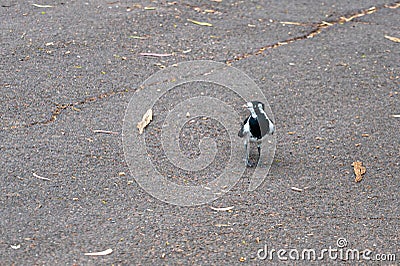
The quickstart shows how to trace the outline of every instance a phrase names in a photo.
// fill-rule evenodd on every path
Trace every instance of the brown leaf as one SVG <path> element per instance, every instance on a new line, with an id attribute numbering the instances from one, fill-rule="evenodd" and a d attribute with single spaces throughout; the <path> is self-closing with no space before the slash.
<path id="1" fill-rule="evenodd" d="M 356 175 L 355 182 L 359 182 L 361 181 L 363 177 L 362 175 L 365 174 L 366 170 L 366 167 L 362 166 L 362 162 L 356 161 L 357 162 L 353 162 L 352 165 L 353 166 L 355 175 Z"/>
<path id="2" fill-rule="evenodd" d="M 400 38 L 390 36 L 386 35 L 384 37 L 394 42 L 400 43 Z"/>
<path id="3" fill-rule="evenodd" d="M 212 25 L 211 23 L 203 22 L 198 21 L 190 19 L 187 19 L 187 21 L 191 22 L 197 25 L 203 26 L 207 26 L 211 27 Z"/>
<path id="4" fill-rule="evenodd" d="M 146 111 L 146 112 L 143 116 L 142 120 L 137 124 L 137 128 L 139 129 L 139 134 L 142 134 L 145 127 L 149 124 L 152 119 L 152 109 L 150 109 Z"/>

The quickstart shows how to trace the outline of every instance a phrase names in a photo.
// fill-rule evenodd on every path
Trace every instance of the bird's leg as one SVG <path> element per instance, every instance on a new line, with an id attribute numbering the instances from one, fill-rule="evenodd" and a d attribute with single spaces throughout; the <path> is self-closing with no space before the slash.
<path id="1" fill-rule="evenodd" d="M 261 166 L 261 143 L 258 143 L 257 146 L 259 158 L 258 156 L 258 165 Z"/>
<path id="2" fill-rule="evenodd" d="M 244 144 L 245 152 L 245 165 L 249 167 L 251 167 L 254 165 L 250 162 L 249 157 L 249 142 L 247 141 L 246 140 Z"/>
<path id="3" fill-rule="evenodd" d="M 249 164 L 248 163 L 249 156 L 248 151 L 248 143 L 246 140 L 244 143 L 245 156 L 244 161 L 245 161 L 245 165 Z"/>

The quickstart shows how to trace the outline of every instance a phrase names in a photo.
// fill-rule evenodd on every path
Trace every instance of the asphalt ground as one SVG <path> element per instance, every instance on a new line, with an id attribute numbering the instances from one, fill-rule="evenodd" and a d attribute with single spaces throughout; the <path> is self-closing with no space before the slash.
<path id="1" fill-rule="evenodd" d="M 301 1 L 251 2 L 223 1 L 144 1 L 140 2 L 58 1 L 46 3 L 31 1 L 2 1 L 0 9 L 1 22 L 0 71 L 1 114 L 0 127 L 1 184 L 0 203 L 0 261 L 2 265 L 192 265 L 283 264 L 275 252 L 273 260 L 261 260 L 257 255 L 260 248 L 293 250 L 314 249 L 319 255 L 322 249 L 337 248 L 339 238 L 347 239 L 346 249 L 356 249 L 376 260 L 380 254 L 387 255 L 385 265 L 396 265 L 400 259 L 400 212 L 398 207 L 400 190 L 399 149 L 400 102 L 399 97 L 399 44 L 385 36 L 400 37 L 399 3 L 380 1 Z M 189 60 L 213 60 L 231 65 L 246 73 L 256 82 L 268 99 L 275 118 L 277 144 L 275 157 L 267 178 L 257 190 L 248 193 L 248 173 L 225 195 L 212 203 L 194 207 L 180 207 L 165 203 L 151 196 L 138 185 L 124 158 L 122 132 L 126 107 L 143 81 L 165 67 Z M 221 138 L 220 162 L 208 177 L 186 175 L 173 181 L 182 184 L 207 182 L 224 164 L 224 138 Z M 383 261 L 332 259 L 326 255 L 318 264 L 379 264 Z M 362 182 L 356 183 L 351 163 L 361 160 L 366 169 Z M 196 143 L 200 135 L 196 135 L 187 143 L 188 157 L 198 155 Z M 179 102 L 191 88 L 164 97 L 166 102 Z M 172 166 L 160 159 L 154 163 L 167 175 L 173 175 Z M 160 154 L 149 136 L 149 155 L 156 160 Z M 102 251 L 112 249 L 111 255 L 89 256 L 84 253 Z M 286 252 L 287 264 L 309 264 L 308 260 L 292 260 Z M 215 89 L 220 98 L 227 98 L 215 88 L 204 86 L 198 89 L 212 93 Z M 156 117 L 145 132 L 149 134 L 158 126 Z M 139 55 L 146 52 L 173 55 L 163 57 Z M 200 128 L 203 133 L 219 125 L 212 123 Z M 228 211 L 216 211 L 209 207 L 235 207 Z M 188 19 L 213 24 L 208 27 L 192 23 Z M 111 131 L 117 134 L 94 133 L 94 129 Z M 47 4 L 53 7 L 34 6 Z"/>

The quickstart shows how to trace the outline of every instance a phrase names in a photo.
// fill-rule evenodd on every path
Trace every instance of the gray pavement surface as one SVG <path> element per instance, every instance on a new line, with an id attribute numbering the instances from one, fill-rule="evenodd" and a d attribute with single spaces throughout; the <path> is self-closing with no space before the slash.
<path id="1" fill-rule="evenodd" d="M 0 67 L 0 265 L 236 265 L 283 264 L 275 252 L 273 261 L 257 258 L 257 251 L 266 245 L 270 249 L 315 249 L 318 255 L 322 249 L 335 248 L 340 237 L 349 243 L 344 249 L 371 250 L 370 258 L 377 259 L 379 254 L 388 255 L 386 265 L 398 265 L 400 258 L 400 213 L 399 206 L 400 184 L 400 117 L 399 80 L 400 44 L 384 36 L 400 37 L 400 3 L 385 1 L 159 1 L 0 1 L 1 30 Z M 277 142 L 276 156 L 265 182 L 255 192 L 247 192 L 248 176 L 244 176 L 234 188 L 215 202 L 197 207 L 179 207 L 164 203 L 152 197 L 137 184 L 124 159 L 121 134 L 126 106 L 142 82 L 161 69 L 179 62 L 202 59 L 225 62 L 247 73 L 260 87 L 268 99 L 275 117 Z M 367 170 L 362 181 L 355 184 L 351 163 L 362 160 Z M 315 263 L 378 264 L 382 261 L 328 259 L 327 254 L 324 260 Z M 183 91 L 166 96 L 165 102 L 179 102 Z M 157 145 L 149 139 L 149 154 L 157 159 Z M 89 256 L 84 253 L 108 250 L 113 249 L 111 255 Z M 166 57 L 140 56 L 144 52 L 173 54 Z M 288 259 L 287 264 L 308 264 L 307 260 Z M 167 174 L 174 170 L 167 164 L 157 166 Z M 209 207 L 235 207 L 229 211 L 215 211 Z M 213 24 L 204 26 L 191 23 L 189 19 Z M 92 130 L 114 131 L 118 134 L 96 133 Z M 155 130 L 157 116 L 146 132 Z M 191 182 L 202 182 L 196 176 Z"/>

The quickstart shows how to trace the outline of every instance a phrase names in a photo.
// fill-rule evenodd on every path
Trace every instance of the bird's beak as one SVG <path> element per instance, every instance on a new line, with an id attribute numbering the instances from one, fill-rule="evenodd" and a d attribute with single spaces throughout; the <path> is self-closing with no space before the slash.
<path id="1" fill-rule="evenodd" d="M 247 104 L 245 104 L 241 107 L 246 108 L 247 108 Z"/>

